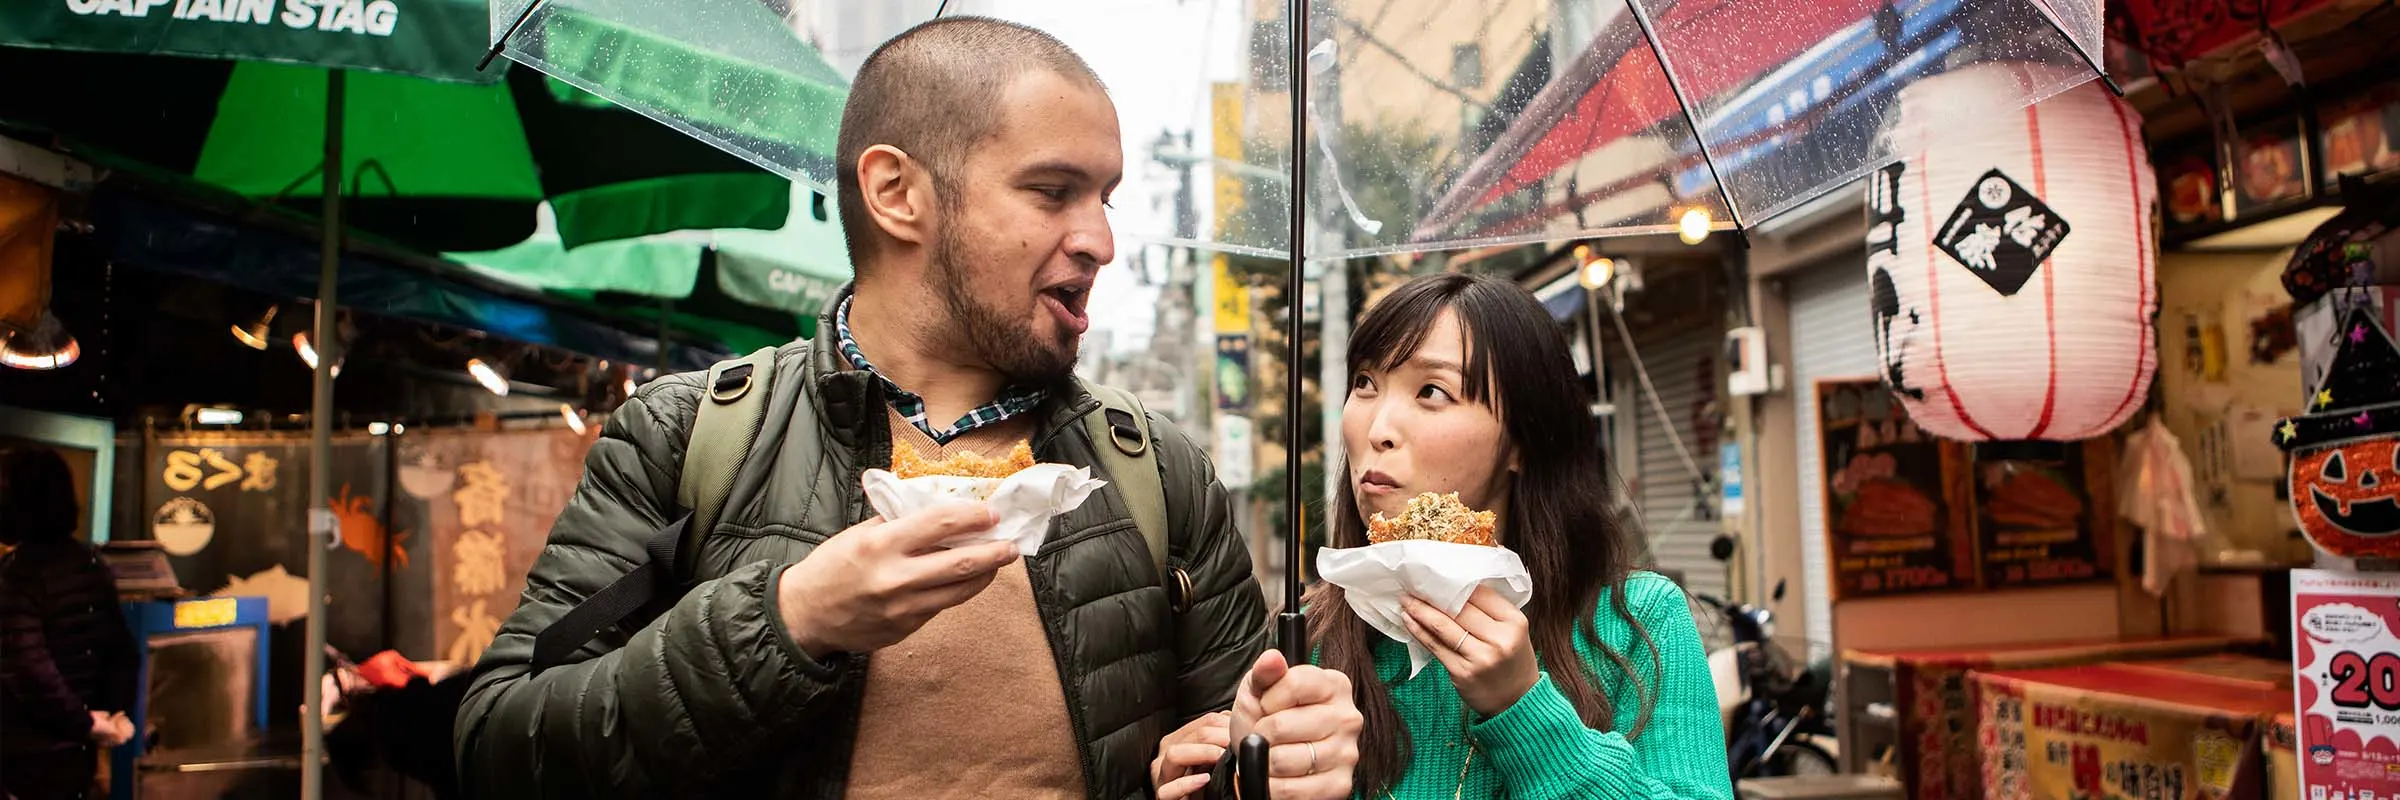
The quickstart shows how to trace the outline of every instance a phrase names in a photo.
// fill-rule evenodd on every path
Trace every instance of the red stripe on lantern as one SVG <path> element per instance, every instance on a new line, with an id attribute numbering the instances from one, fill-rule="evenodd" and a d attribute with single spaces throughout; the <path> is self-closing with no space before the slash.
<path id="1" fill-rule="evenodd" d="M 2045 320 L 2045 336 L 2048 352 L 2048 371 L 2044 401 L 2034 426 L 2023 438 L 2038 439 L 2045 433 L 2053 418 L 2057 400 L 2058 385 L 2057 332 L 2054 291 L 2056 267 L 2041 270 L 2042 274 Z M 2026 111 L 2035 196 L 2047 196 L 2046 177 L 2038 111 L 2039 103 L 2026 106 Z"/>
<path id="2" fill-rule="evenodd" d="M 1927 271 L 1928 283 L 1929 323 L 1934 335 L 1934 358 L 1943 393 L 1962 424 L 1986 439 L 1997 438 L 1977 423 L 1965 408 L 1948 376 L 1946 360 L 1943 353 L 1938 267 L 1940 257 L 1936 243 L 1938 236 L 1934 223 L 1936 214 L 1924 214 L 1926 227 Z M 1917 157 L 1922 168 L 1917 170 L 1923 195 L 1930 197 L 1929 162 L 1921 151 Z"/>
<path id="3" fill-rule="evenodd" d="M 2137 342 L 2137 359 L 2124 396 L 2109 418 L 2116 419 L 2123 415 L 2143 387 L 2152 370 L 2149 363 L 2155 356 L 2155 349 L 2148 346 L 2148 338 L 2155 335 L 2154 330 L 2144 332 L 2143 342 Z M 2150 247 L 2146 237 L 2150 231 L 2148 215 L 2135 214 L 2133 218 L 2135 232 L 2140 288 L 2137 312 L 2149 306 L 2148 287 L 2154 282 L 2153 264 L 2148 257 Z M 2143 187 L 2136 160 L 2136 130 L 2128 118 L 2123 103 L 2112 103 L 2111 107 L 2119 122 L 2124 148 L 2126 169 L 2133 196 L 2138 197 Z"/>

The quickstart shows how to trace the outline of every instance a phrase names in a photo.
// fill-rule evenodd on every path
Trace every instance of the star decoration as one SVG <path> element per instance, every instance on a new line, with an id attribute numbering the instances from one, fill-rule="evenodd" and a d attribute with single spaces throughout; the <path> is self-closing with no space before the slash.
<path id="1" fill-rule="evenodd" d="M 2354 325 L 2349 333 L 2349 337 L 2352 343 L 2357 344 L 2363 344 L 2365 340 L 2367 331 L 2363 325 Z"/>
<path id="2" fill-rule="evenodd" d="M 2278 433 L 2283 440 L 2289 441 L 2296 437 L 2297 433 L 2297 424 L 2293 421 L 2288 419 L 2283 422 Z"/>
<path id="3" fill-rule="evenodd" d="M 2330 407 L 2333 402 L 2333 396 L 2330 389 L 2322 389 L 2317 394 L 2316 398 L 2317 404 L 2320 409 Z"/>
<path id="4" fill-rule="evenodd" d="M 2368 426 L 2371 422 L 2371 417 L 2369 413 L 2363 411 L 2350 419 L 2355 425 L 2361 427 Z"/>

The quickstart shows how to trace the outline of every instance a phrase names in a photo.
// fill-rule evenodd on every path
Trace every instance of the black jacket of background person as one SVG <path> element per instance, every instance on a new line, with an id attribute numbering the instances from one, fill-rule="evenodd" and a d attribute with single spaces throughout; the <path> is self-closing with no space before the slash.
<path id="1" fill-rule="evenodd" d="M 113 576 L 91 547 L 70 538 L 30 538 L 0 561 L 0 685 L 1 747 L 9 754 L 61 750 L 91 743 L 91 711 L 131 711 L 137 680 L 132 638 L 117 598 Z"/>

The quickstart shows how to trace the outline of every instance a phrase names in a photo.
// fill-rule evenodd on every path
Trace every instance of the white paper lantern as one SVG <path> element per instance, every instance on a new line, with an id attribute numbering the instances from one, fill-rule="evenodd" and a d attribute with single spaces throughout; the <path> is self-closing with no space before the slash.
<path id="1" fill-rule="evenodd" d="M 1995 111 L 1996 98 L 2017 96 L 2029 72 L 2004 63 L 1951 72 L 1913 85 L 1900 97 L 1890 152 L 1915 154 L 1870 176 L 1868 253 L 1875 331 L 1884 380 L 1922 429 L 1957 440 L 2079 440 L 2107 433 L 2142 405 L 2156 364 L 2153 318 L 2157 307 L 2153 218 L 2157 192 L 2137 112 L 2098 83 L 2085 83 L 2026 109 Z"/>

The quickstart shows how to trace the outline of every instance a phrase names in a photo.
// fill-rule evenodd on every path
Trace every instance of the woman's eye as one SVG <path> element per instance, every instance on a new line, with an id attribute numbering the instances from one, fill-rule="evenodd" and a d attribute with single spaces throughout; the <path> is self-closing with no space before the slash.
<path id="1" fill-rule="evenodd" d="M 1374 387 L 1371 379 L 1366 375 L 1362 373 L 1353 376 L 1351 381 L 1350 390 L 1354 393 L 1362 393 L 1371 392 Z"/>
<path id="2" fill-rule="evenodd" d="M 1053 202 L 1065 202 L 1070 191 L 1062 187 L 1034 187 L 1033 191 Z"/>
<path id="3" fill-rule="evenodd" d="M 1440 386 L 1432 384 L 1428 384 L 1420 389 L 1419 399 L 1428 400 L 1441 400 L 1446 401 L 1452 398 L 1450 394 Z"/>

